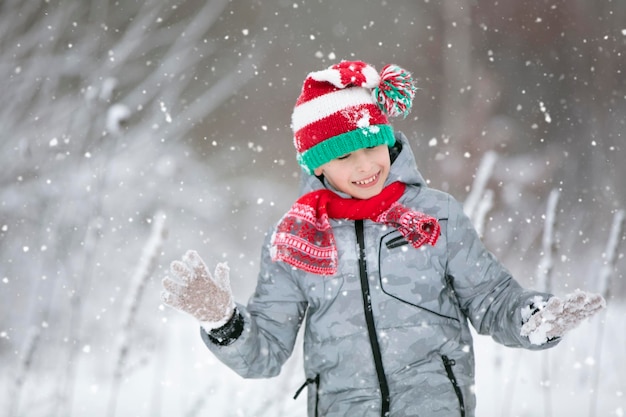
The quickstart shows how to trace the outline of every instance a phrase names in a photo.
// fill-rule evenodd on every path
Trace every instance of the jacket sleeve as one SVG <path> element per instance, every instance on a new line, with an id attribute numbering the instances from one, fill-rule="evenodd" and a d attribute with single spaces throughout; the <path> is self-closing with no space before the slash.
<path id="1" fill-rule="evenodd" d="M 255 291 L 246 306 L 237 303 L 238 320 L 243 319 L 243 329 L 232 343 L 224 344 L 217 343 L 217 339 L 201 329 L 201 336 L 207 347 L 225 364 L 245 378 L 264 378 L 278 375 L 282 366 L 292 353 L 299 328 L 306 312 L 307 303 L 295 280 L 291 267 L 282 262 L 272 262 L 269 249 L 271 235 L 268 235 L 264 243 L 261 256 L 261 267 Z"/>
<path id="2" fill-rule="evenodd" d="M 540 346 L 532 345 L 527 337 L 519 335 L 523 322 L 521 309 L 531 306 L 538 296 L 547 300 L 552 295 L 522 288 L 505 267 L 484 246 L 470 220 L 464 213 L 461 205 L 450 196 L 448 223 L 446 233 L 448 248 L 447 278 L 452 285 L 461 308 L 479 334 L 490 335 L 499 343 L 512 347 L 521 347 L 529 349 L 542 349 L 553 346 L 558 340 L 552 341 Z"/>

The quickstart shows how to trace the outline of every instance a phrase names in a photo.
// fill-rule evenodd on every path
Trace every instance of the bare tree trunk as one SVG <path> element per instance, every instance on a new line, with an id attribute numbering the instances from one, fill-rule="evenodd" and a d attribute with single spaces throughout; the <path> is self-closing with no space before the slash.
<path id="1" fill-rule="evenodd" d="M 537 269 L 537 286 L 540 291 L 550 292 L 552 285 L 552 275 L 554 267 L 554 260 L 556 249 L 555 227 L 557 206 L 560 194 L 558 190 L 554 189 L 549 196 L 546 210 L 544 228 L 542 243 L 542 257 Z M 542 356 L 541 372 L 542 378 L 541 383 L 543 396 L 544 408 L 544 417 L 551 417 L 553 407 L 552 403 L 550 357 L 550 351 L 543 351 Z"/>
<path id="2" fill-rule="evenodd" d="M 606 247 L 603 256 L 605 260 L 600 272 L 599 283 L 600 281 L 600 293 L 604 298 L 608 300 L 611 293 L 611 278 L 614 274 L 618 250 L 622 236 L 623 226 L 626 214 L 625 210 L 619 210 L 614 214 L 612 225 Z M 591 393 L 589 413 L 589 417 L 593 417 L 597 416 L 598 399 L 600 388 L 600 366 L 604 335 L 605 319 L 599 322 L 597 334 L 593 339 L 595 342 L 593 357 L 598 365 L 593 368 L 593 374 L 591 380 Z"/>
<path id="3" fill-rule="evenodd" d="M 22 353 L 17 371 L 9 388 L 8 396 L 7 417 L 17 417 L 24 384 L 32 367 L 33 358 L 41 336 L 41 329 L 37 327 L 32 327 L 26 339 L 25 345 L 22 349 Z"/>
<path id="4" fill-rule="evenodd" d="M 486 217 L 489 212 L 493 207 L 494 192 L 488 188 L 484 193 L 484 194 L 477 207 L 475 211 L 474 220 L 476 231 L 479 237 L 483 238 L 485 234 L 486 223 Z"/>
<path id="5" fill-rule="evenodd" d="M 554 267 L 554 258 L 556 253 L 557 245 L 555 235 L 556 215 L 558 202 L 560 194 L 558 190 L 554 189 L 550 193 L 546 210 L 542 242 L 542 256 L 537 269 L 537 281 L 536 288 L 541 291 L 548 292 L 552 292 L 552 274 Z"/>
<path id="6" fill-rule="evenodd" d="M 470 191 L 464 203 L 464 212 L 473 222 L 475 226 L 477 224 L 476 217 L 476 211 L 482 199 L 483 201 L 486 186 L 492 174 L 497 158 L 497 153 L 490 151 L 484 154 L 476 174 Z"/>

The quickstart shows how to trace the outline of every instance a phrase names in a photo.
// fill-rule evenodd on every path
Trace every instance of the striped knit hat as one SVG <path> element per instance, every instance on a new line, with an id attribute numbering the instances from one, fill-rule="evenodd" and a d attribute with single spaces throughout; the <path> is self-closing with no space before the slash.
<path id="1" fill-rule="evenodd" d="M 391 147 L 395 142 L 393 131 L 386 116 L 408 116 L 416 90 L 410 73 L 395 65 L 386 65 L 380 74 L 370 65 L 360 61 L 343 61 L 324 70 L 310 73 L 306 79 L 292 115 L 292 125 L 298 162 L 311 175 L 316 168 L 334 159 L 359 149 L 386 144 Z"/>

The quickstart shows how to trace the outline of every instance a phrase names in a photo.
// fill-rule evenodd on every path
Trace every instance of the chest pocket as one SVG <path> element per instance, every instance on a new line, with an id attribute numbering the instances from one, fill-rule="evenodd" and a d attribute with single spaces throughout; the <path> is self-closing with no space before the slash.
<path id="1" fill-rule="evenodd" d="M 456 319 L 456 314 L 449 310 L 449 291 L 446 284 L 444 268 L 440 264 L 439 258 L 441 249 L 430 245 L 424 245 L 419 248 L 414 248 L 398 231 L 394 230 L 381 238 L 379 244 L 379 282 L 383 293 L 405 304 L 441 317 Z"/>

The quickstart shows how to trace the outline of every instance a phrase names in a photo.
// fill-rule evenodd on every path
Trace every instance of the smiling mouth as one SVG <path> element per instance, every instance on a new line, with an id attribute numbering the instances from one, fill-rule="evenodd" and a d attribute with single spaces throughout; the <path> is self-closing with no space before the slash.
<path id="1" fill-rule="evenodd" d="M 378 180 L 380 173 L 381 172 L 379 172 L 374 175 L 370 177 L 363 180 L 353 182 L 354 184 L 363 186 L 370 185 L 374 183 Z"/>

